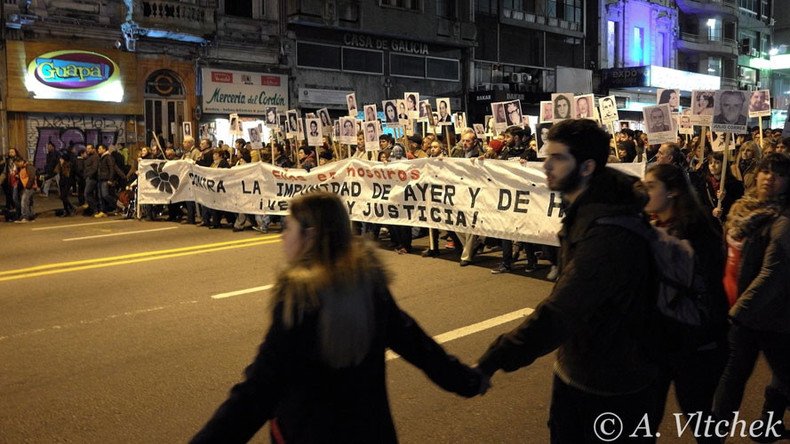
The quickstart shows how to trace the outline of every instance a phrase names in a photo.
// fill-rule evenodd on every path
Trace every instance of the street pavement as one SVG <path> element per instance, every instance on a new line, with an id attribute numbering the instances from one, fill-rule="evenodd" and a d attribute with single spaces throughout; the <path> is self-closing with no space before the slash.
<path id="1" fill-rule="evenodd" d="M 37 199 L 39 218 L 31 224 L 0 223 L 0 400 L 0 443 L 34 442 L 125 443 L 167 443 L 187 441 L 211 415 L 252 358 L 269 324 L 270 286 L 284 264 L 278 232 L 266 235 L 250 231 L 213 230 L 167 222 L 145 222 L 115 218 L 53 217 L 57 199 Z M 489 269 L 497 265 L 499 252 L 484 254 L 473 266 L 461 268 L 451 252 L 437 258 L 395 254 L 382 243 L 381 256 L 394 275 L 392 290 L 397 302 L 452 353 L 473 364 L 495 337 L 515 327 L 550 291 L 553 283 L 546 280 L 547 266 L 530 275 L 523 271 L 491 276 Z M 393 414 L 401 443 L 546 443 L 553 360 L 551 353 L 524 370 L 494 375 L 492 390 L 483 397 L 467 400 L 440 390 L 415 368 L 396 356 L 389 356 L 387 380 Z M 750 382 L 740 415 L 750 421 L 759 417 L 763 389 L 771 375 L 761 360 Z M 688 434 L 678 438 L 672 413 L 678 411 L 672 396 L 660 429 L 661 442 L 694 442 Z M 267 427 L 253 441 L 269 443 Z M 427 239 L 418 239 L 415 246 L 424 246 Z M 749 442 L 738 438 L 727 442 Z"/>

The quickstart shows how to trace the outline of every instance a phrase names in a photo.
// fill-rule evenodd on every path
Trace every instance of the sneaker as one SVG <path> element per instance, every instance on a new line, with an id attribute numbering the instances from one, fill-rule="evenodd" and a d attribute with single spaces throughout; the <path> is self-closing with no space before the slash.
<path id="1" fill-rule="evenodd" d="M 20 219 L 13 222 L 15 223 L 28 223 L 31 221 L 27 219 L 22 218 L 24 219 Z"/>
<path id="2" fill-rule="evenodd" d="M 107 217 L 107 214 L 101 211 L 99 211 L 92 216 L 95 218 L 102 218 Z"/>
<path id="3" fill-rule="evenodd" d="M 532 262 L 528 262 L 525 266 L 524 270 L 526 273 L 530 273 L 535 271 L 537 268 L 536 263 Z"/>
<path id="4" fill-rule="evenodd" d="M 558 275 L 558 268 L 556 265 L 552 265 L 549 272 L 546 277 L 548 280 L 553 281 L 557 279 Z"/>
<path id="5" fill-rule="evenodd" d="M 467 266 L 471 264 L 471 262 L 466 260 L 461 260 L 459 263 L 460 266 L 463 267 Z"/>
<path id="6" fill-rule="evenodd" d="M 498 267 L 491 270 L 491 274 L 497 274 L 508 273 L 512 271 L 512 267 L 511 266 L 504 263 L 503 263 L 498 266 Z"/>

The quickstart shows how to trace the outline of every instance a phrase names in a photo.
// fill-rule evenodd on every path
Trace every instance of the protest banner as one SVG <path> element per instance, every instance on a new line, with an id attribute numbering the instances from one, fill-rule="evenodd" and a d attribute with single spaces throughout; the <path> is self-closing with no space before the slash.
<path id="1" fill-rule="evenodd" d="M 560 194 L 547 189 L 541 162 L 531 162 L 524 164 L 500 160 L 438 158 L 378 163 L 352 158 L 317 167 L 308 172 L 298 169 L 284 169 L 260 162 L 224 169 L 200 167 L 189 161 L 140 161 L 138 199 L 141 204 L 165 204 L 192 200 L 213 209 L 236 213 L 286 215 L 290 198 L 315 190 L 326 190 L 338 194 L 345 203 L 353 221 L 435 228 L 512 240 L 557 245 L 556 233 L 559 229 L 563 211 Z M 644 164 L 613 164 L 614 168 L 642 178 Z"/>

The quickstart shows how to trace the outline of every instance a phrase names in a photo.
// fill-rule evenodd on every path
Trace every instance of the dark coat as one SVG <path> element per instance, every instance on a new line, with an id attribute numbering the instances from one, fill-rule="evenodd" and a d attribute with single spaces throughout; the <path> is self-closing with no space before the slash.
<path id="1" fill-rule="evenodd" d="M 83 164 L 83 173 L 85 179 L 91 179 L 96 180 L 99 166 L 99 158 L 98 154 L 86 154 Z"/>
<path id="2" fill-rule="evenodd" d="M 790 275 L 787 271 L 787 266 L 790 262 L 790 210 L 786 209 L 779 217 L 765 224 L 746 237 L 742 249 L 737 281 L 739 297 L 729 313 L 733 321 L 755 330 L 778 332 L 786 334 L 790 333 Z"/>
<path id="3" fill-rule="evenodd" d="M 480 369 L 490 374 L 499 369 L 513 371 L 530 364 L 536 359 L 558 348 L 555 372 L 564 382 L 585 391 L 597 394 L 621 394 L 635 392 L 650 385 L 657 377 L 658 367 L 648 354 L 649 333 L 646 328 L 648 317 L 655 303 L 655 282 L 651 275 L 651 254 L 647 242 L 634 233 L 622 227 L 594 223 L 596 219 L 607 216 L 639 215 L 647 199 L 645 194 L 636 188 L 637 178 L 608 168 L 592 178 L 588 187 L 567 210 L 560 236 L 560 275 L 552 292 L 519 327 L 495 340 L 479 361 Z"/>
<path id="4" fill-rule="evenodd" d="M 385 372 L 385 351 L 389 347 L 410 363 L 423 370 L 432 381 L 444 389 L 468 396 L 476 394 L 480 385 L 480 375 L 456 360 L 421 329 L 414 319 L 400 309 L 390 294 L 382 273 L 374 271 L 367 295 L 372 303 L 375 324 L 369 352 L 358 365 L 338 369 L 328 365 L 322 357 L 319 333 L 321 313 L 321 307 L 306 312 L 302 321 L 289 329 L 283 322 L 284 302 L 275 305 L 272 324 L 253 362 L 245 371 L 245 380 L 233 387 L 228 398 L 199 433 L 192 439 L 192 443 L 229 442 L 246 442 L 269 420 L 276 419 L 274 429 L 279 429 L 287 443 L 391 443 L 398 442 L 388 402 Z M 285 283 L 290 288 L 302 288 L 303 284 L 291 282 L 295 280 L 305 281 L 307 277 L 293 273 Z"/>
<path id="5" fill-rule="evenodd" d="M 100 156 L 97 171 L 97 180 L 102 181 L 111 181 L 117 178 L 125 178 L 125 172 L 121 171 L 116 164 L 112 156 L 108 151 L 104 155 Z"/>

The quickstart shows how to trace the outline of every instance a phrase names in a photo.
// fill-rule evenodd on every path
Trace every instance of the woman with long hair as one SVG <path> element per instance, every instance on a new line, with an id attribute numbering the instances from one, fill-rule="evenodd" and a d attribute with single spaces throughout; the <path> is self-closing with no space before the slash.
<path id="1" fill-rule="evenodd" d="M 460 363 L 427 335 L 411 317 L 400 309 L 388 289 L 389 279 L 373 248 L 352 235 L 345 205 L 335 194 L 317 191 L 292 200 L 282 239 L 286 264 L 276 281 L 270 327 L 255 359 L 245 372 L 245 380 L 233 387 L 228 398 L 204 427 L 192 440 L 196 442 L 246 442 L 269 420 L 273 442 L 355 442 L 395 443 L 397 438 L 388 403 L 385 375 L 385 350 L 389 347 L 409 362 L 423 370 L 432 381 L 444 389 L 467 397 L 481 393 L 485 383 L 480 373 Z"/>
<path id="2" fill-rule="evenodd" d="M 724 286 L 730 306 L 729 314 L 732 324 L 729 334 L 729 358 L 714 399 L 714 413 L 721 419 L 728 419 L 739 409 L 746 386 L 761 350 L 777 382 L 771 386 L 782 387 L 785 392 L 790 385 L 790 303 L 788 299 L 790 292 L 790 276 L 786 270 L 786 264 L 790 263 L 790 208 L 787 203 L 790 190 L 790 157 L 784 154 L 773 153 L 764 157 L 757 166 L 756 186 L 734 204 L 725 225 L 725 234 L 728 251 L 724 277 Z M 780 421 L 785 410 L 781 406 L 772 419 Z"/>
<path id="3" fill-rule="evenodd" d="M 731 166 L 731 171 L 734 177 L 742 183 L 744 190 L 749 191 L 756 183 L 756 176 L 757 172 L 756 168 L 761 156 L 761 152 L 758 144 L 753 141 L 748 141 L 741 146 L 736 157 L 735 161 Z"/>
<path id="4" fill-rule="evenodd" d="M 704 419 L 710 417 L 713 397 L 726 360 L 727 304 L 722 282 L 722 272 L 725 261 L 721 229 L 704 210 L 695 193 L 684 170 L 672 164 L 656 164 L 647 170 L 644 181 L 650 199 L 644 209 L 652 217 L 656 226 L 663 228 L 672 236 L 689 241 L 695 252 L 695 273 L 706 289 L 701 295 L 705 300 L 705 306 L 709 308 L 708 317 L 699 335 L 690 336 L 682 350 L 678 350 L 663 368 L 663 397 L 658 404 L 663 407 L 671 382 L 675 385 L 676 398 L 683 413 L 687 415 L 700 412 Z M 703 439 L 698 442 L 707 442 Z"/>

